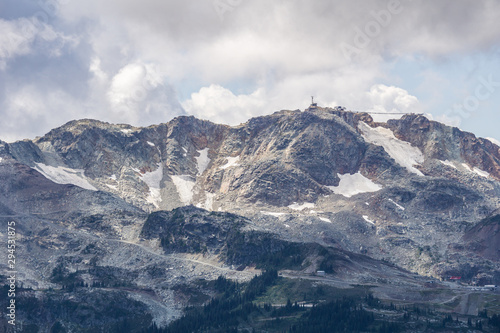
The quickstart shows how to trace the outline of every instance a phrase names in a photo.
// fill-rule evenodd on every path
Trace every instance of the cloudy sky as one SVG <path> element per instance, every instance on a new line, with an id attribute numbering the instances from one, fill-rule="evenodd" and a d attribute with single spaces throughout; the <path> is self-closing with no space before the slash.
<path id="1" fill-rule="evenodd" d="M 444 0 L 438 1 L 408 0 L 274 0 L 200 0 L 192 1 L 170 0 L 0 0 L 0 139 L 10 141 L 42 135 L 72 119 L 94 118 L 115 123 L 126 123 L 141 126 L 166 122 L 178 115 L 194 115 L 201 118 L 234 125 L 253 117 L 284 109 L 303 109 L 308 106 L 312 94 L 321 106 L 343 105 L 351 110 L 386 112 L 422 112 L 437 120 L 456 125 L 480 136 L 500 139 L 498 128 L 500 120 L 500 3 L 496 0 Z"/>

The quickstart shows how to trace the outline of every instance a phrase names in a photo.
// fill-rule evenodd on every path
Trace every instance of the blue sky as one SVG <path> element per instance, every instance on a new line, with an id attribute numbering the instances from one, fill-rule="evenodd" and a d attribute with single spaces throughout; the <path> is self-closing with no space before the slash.
<path id="1" fill-rule="evenodd" d="M 90 0 L 83 2 L 68 0 L 0 0 L 0 139 L 10 141 L 39 136 L 72 119 L 93 118 L 116 123 L 128 123 L 141 126 L 166 122 L 178 115 L 194 115 L 201 118 L 234 125 L 253 117 L 284 109 L 303 109 L 309 105 L 311 95 L 315 95 L 318 103 L 325 106 L 343 105 L 352 110 L 387 112 L 421 112 L 436 120 L 454 125 L 483 137 L 500 138 L 498 132 L 500 96 L 500 3 L 493 0 L 444 0 L 434 3 L 421 0 L 328 1 L 284 0 L 202 0 L 194 2 L 163 0 Z"/>

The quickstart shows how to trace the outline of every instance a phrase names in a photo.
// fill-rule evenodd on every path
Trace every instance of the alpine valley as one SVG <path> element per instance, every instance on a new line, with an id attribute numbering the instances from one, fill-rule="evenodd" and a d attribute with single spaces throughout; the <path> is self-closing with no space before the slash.
<path id="1" fill-rule="evenodd" d="M 16 295 L 16 329 L 20 332 L 323 332 L 315 323 L 322 313 L 345 313 L 352 321 L 335 320 L 341 332 L 444 331 L 498 331 L 500 296 L 493 285 L 500 284 L 500 147 L 494 142 L 412 113 L 386 122 L 375 122 L 369 114 L 312 106 L 304 110 L 284 110 L 232 127 L 184 116 L 166 123 L 142 128 L 85 119 L 70 122 L 36 139 L 8 143 L 0 141 L 0 213 L 2 245 L 7 243 L 7 223 L 15 221 L 17 286 Z M 7 256 L 0 262 L 2 282 L 8 280 Z M 0 331 L 10 332 L 9 316 L 0 318 Z M 2 309 L 8 307 L 7 281 L 0 297 Z M 334 325 L 324 332 L 337 332 Z"/>

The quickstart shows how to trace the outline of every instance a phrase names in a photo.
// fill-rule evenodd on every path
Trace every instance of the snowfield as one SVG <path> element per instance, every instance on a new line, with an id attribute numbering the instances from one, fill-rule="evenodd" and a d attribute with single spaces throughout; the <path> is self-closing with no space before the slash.
<path id="1" fill-rule="evenodd" d="M 342 195 L 346 197 L 351 197 L 359 193 L 374 192 L 381 190 L 383 187 L 373 182 L 369 179 L 365 177 L 359 172 L 352 175 L 348 174 L 342 175 L 338 174 L 340 181 L 338 186 L 326 186 L 336 194 Z"/>
<path id="2" fill-rule="evenodd" d="M 453 168 L 456 169 L 458 168 L 451 162 L 447 160 L 445 161 L 439 160 L 442 164 Z"/>
<path id="3" fill-rule="evenodd" d="M 226 169 L 231 167 L 238 166 L 237 162 L 239 161 L 240 157 L 238 156 L 236 157 L 227 157 L 225 158 L 229 161 L 224 165 L 219 168 L 221 169 Z"/>
<path id="4" fill-rule="evenodd" d="M 55 167 L 43 164 L 44 163 L 35 163 L 36 166 L 33 168 L 42 174 L 46 178 L 56 183 L 61 184 L 72 184 L 80 187 L 86 189 L 96 191 L 98 190 L 90 184 L 84 174 L 84 169 L 73 169 L 61 166 Z"/>
<path id="5" fill-rule="evenodd" d="M 162 200 L 160 193 L 161 183 L 163 176 L 163 164 L 158 164 L 158 168 L 154 171 L 145 173 L 142 177 L 142 180 L 148 185 L 149 189 L 149 194 L 147 198 L 146 197 L 147 202 L 152 203 L 155 207 L 159 208 L 159 204 Z"/>
<path id="6" fill-rule="evenodd" d="M 203 173 L 207 168 L 210 163 L 211 160 L 210 159 L 208 156 L 208 149 L 210 148 L 206 148 L 197 152 L 201 155 L 197 157 L 194 158 L 197 160 L 198 174 L 199 175 L 203 174 Z"/>
<path id="7" fill-rule="evenodd" d="M 474 167 L 473 170 L 473 172 L 477 174 L 482 177 L 488 178 L 490 175 L 489 173 L 480 169 L 476 167 Z"/>
<path id="8" fill-rule="evenodd" d="M 184 205 L 188 205 L 191 203 L 193 196 L 193 188 L 195 184 L 195 180 L 191 176 L 187 175 L 173 175 L 171 177 L 174 184 L 179 195 L 181 201 Z"/>
<path id="9" fill-rule="evenodd" d="M 300 211 L 308 208 L 311 209 L 315 207 L 315 204 L 313 203 L 304 203 L 302 204 L 294 203 L 288 206 L 289 209 Z"/>
<path id="10" fill-rule="evenodd" d="M 491 175 L 487 172 L 480 169 L 476 167 L 471 168 L 468 164 L 464 163 L 462 163 L 462 166 L 468 171 L 476 174 L 482 177 L 487 178 Z"/>
<path id="11" fill-rule="evenodd" d="M 272 212 L 260 211 L 261 214 L 275 217 L 278 217 L 282 216 L 287 215 L 286 213 L 274 212 Z"/>
<path id="12" fill-rule="evenodd" d="M 410 143 L 397 139 L 391 130 L 383 127 L 379 127 L 373 128 L 363 122 L 359 122 L 359 127 L 362 132 L 362 136 L 366 141 L 383 147 L 386 152 L 399 164 L 407 169 L 407 170 L 420 176 L 424 176 L 421 171 L 413 167 L 424 162 L 424 157 L 421 151 L 417 147 L 413 147 Z"/>

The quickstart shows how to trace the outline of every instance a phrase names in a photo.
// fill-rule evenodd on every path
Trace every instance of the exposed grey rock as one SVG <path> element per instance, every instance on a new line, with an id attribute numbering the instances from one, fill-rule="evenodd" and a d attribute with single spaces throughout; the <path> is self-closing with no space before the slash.
<path id="1" fill-rule="evenodd" d="M 443 278 L 452 274 L 494 283 L 500 282 L 500 263 L 497 220 L 500 203 L 500 148 L 489 141 L 416 115 L 407 115 L 398 120 L 376 123 L 367 113 L 354 113 L 325 108 L 311 108 L 304 111 L 281 111 L 232 127 L 188 117 L 178 117 L 167 123 L 141 128 L 92 120 L 71 121 L 40 138 L 10 143 L 0 142 L 0 221 L 16 220 L 19 224 L 20 252 L 25 261 L 20 264 L 23 282 L 35 289 L 60 288 L 71 283 L 106 284 L 120 280 L 120 285 L 111 285 L 109 292 L 125 289 L 129 298 L 147 305 L 157 322 L 169 322 L 187 302 L 177 302 L 173 286 L 189 283 L 199 278 L 214 279 L 220 274 L 242 280 L 249 279 L 255 272 L 254 264 L 265 252 L 278 253 L 291 244 L 312 244 L 305 253 L 309 263 L 303 271 L 314 272 L 320 259 L 319 248 L 336 249 L 356 261 L 344 260 L 346 277 L 367 262 L 389 272 L 389 267 L 377 260 L 385 260 L 415 273 Z M 417 165 L 405 166 L 405 150 L 391 151 L 394 145 L 418 152 L 422 159 Z M 374 143 L 366 137 L 366 129 L 378 131 L 385 142 Z M 370 271 L 363 281 L 369 281 L 374 273 Z M 234 252 L 228 244 L 239 244 Z M 183 218 L 174 217 L 180 210 Z"/>

